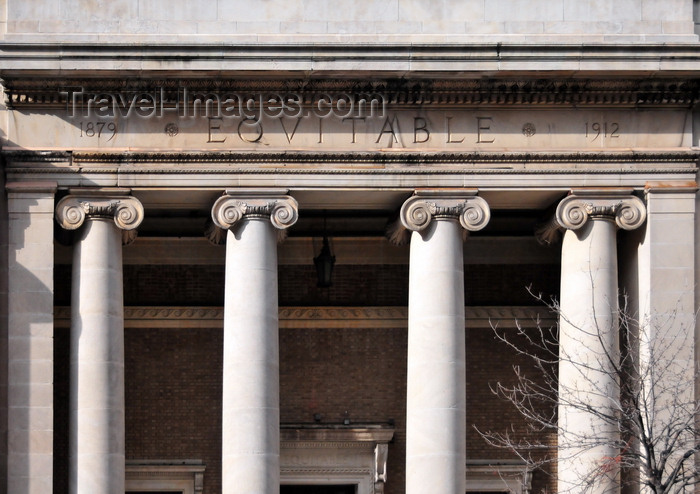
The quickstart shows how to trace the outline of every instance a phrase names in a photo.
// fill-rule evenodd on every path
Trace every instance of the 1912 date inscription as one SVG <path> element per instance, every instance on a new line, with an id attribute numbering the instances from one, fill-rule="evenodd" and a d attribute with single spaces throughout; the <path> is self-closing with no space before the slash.
<path id="1" fill-rule="evenodd" d="M 597 140 L 599 138 L 619 138 L 620 127 L 618 122 L 585 122 L 585 137 L 592 142 Z"/>

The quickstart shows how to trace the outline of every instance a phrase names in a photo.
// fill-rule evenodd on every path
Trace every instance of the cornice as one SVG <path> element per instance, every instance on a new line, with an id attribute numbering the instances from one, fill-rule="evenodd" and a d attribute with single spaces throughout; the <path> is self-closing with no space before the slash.
<path id="1" fill-rule="evenodd" d="M 279 324 L 281 329 L 378 328 L 407 328 L 408 311 L 406 307 L 383 307 L 280 307 L 279 312 Z M 223 325 L 223 308 L 217 307 L 125 307 L 124 312 L 124 323 L 126 328 L 160 328 L 183 329 L 202 328 L 221 329 Z M 490 306 L 486 307 L 465 307 L 465 320 L 467 325 L 477 328 L 489 328 L 492 322 L 502 328 L 515 327 L 516 319 L 521 326 L 535 326 L 538 321 L 547 326 L 553 324 L 556 318 L 543 307 L 511 307 Z M 71 307 L 54 307 L 54 320 L 57 327 L 68 327 L 70 323 Z"/>
<path id="2" fill-rule="evenodd" d="M 279 37 L 252 36 L 246 39 L 228 38 L 227 42 L 209 43 L 183 37 L 174 42 L 158 42 L 128 43 L 117 37 L 93 42 L 25 42 L 20 40 L 0 42 L 0 62 L 3 77 L 27 73 L 49 75 L 109 73 L 114 72 L 143 76 L 174 72 L 179 74 L 203 71 L 225 76 L 248 71 L 254 66 L 257 72 L 281 72 L 326 75 L 341 72 L 357 77 L 370 73 L 389 73 L 404 76 L 415 74 L 483 72 L 492 73 L 498 71 L 528 72 L 539 78 L 542 73 L 589 73 L 611 71 L 623 74 L 633 73 L 645 77 L 661 74 L 696 71 L 700 47 L 697 42 L 668 42 L 661 36 L 657 42 L 626 42 L 620 39 L 589 41 L 584 37 L 575 42 L 567 41 L 567 36 L 553 37 L 536 36 L 526 40 L 510 42 L 496 36 L 493 41 L 476 38 L 431 37 L 422 41 L 414 36 L 392 37 L 380 40 L 370 37 L 340 35 L 328 37 L 287 36 L 282 42 Z"/>
<path id="3" fill-rule="evenodd" d="M 700 102 L 700 80 L 696 78 L 650 79 L 647 73 L 644 78 L 601 79 L 586 79 L 544 78 L 541 73 L 519 78 L 437 79 L 384 78 L 370 76 L 361 80 L 346 78 L 313 79 L 309 78 L 265 79 L 237 79 L 218 74 L 211 77 L 152 77 L 142 74 L 136 77 L 130 74 L 120 77 L 40 77 L 29 75 L 2 73 L 8 107 L 20 109 L 25 108 L 66 109 L 67 88 L 81 88 L 86 95 L 97 93 L 118 93 L 127 98 L 143 92 L 152 92 L 158 102 L 163 96 L 169 101 L 177 98 L 184 87 L 191 92 L 215 92 L 219 94 L 294 94 L 307 105 L 313 104 L 315 96 L 321 94 L 343 94 L 357 97 L 379 95 L 389 108 L 416 106 L 421 108 L 444 107 L 468 108 L 525 106 L 530 107 L 689 107 Z"/>

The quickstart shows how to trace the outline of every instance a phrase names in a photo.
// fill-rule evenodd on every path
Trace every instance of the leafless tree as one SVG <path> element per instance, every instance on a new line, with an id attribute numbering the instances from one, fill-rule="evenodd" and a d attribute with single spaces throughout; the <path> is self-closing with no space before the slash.
<path id="1" fill-rule="evenodd" d="M 522 325 L 516 320 L 516 330 L 503 330 L 493 326 L 495 337 L 533 365 L 524 368 L 514 365 L 514 380 L 510 383 L 495 382 L 491 392 L 513 405 L 528 425 L 528 434 L 520 434 L 515 431 L 478 431 L 490 445 L 510 450 L 534 468 L 557 462 L 556 448 L 546 438 L 557 434 L 559 455 L 571 450 L 581 454 L 604 446 L 619 453 L 602 458 L 575 490 L 581 492 L 595 491 L 594 483 L 611 471 L 620 472 L 624 490 L 669 494 L 692 492 L 700 480 L 697 424 L 700 406 L 695 399 L 694 321 L 685 325 L 672 313 L 645 320 L 634 319 L 624 308 L 619 313 L 619 348 L 610 349 L 601 344 L 602 353 L 585 363 L 575 357 L 581 353 L 560 345 L 558 326 L 546 327 L 538 320 L 535 325 Z M 607 373 L 607 382 L 613 382 L 617 387 L 608 407 L 594 406 L 589 394 L 558 380 L 558 370 L 562 363 L 576 369 L 583 380 L 588 380 L 589 389 L 600 390 L 599 373 Z M 562 429 L 557 419 L 557 411 L 561 405 L 591 416 L 597 422 L 605 425 L 598 430 L 592 429 L 583 434 Z M 535 297 L 561 320 L 566 317 L 556 302 L 545 302 L 541 295 Z M 605 328 L 596 328 L 600 342 L 605 341 Z"/>

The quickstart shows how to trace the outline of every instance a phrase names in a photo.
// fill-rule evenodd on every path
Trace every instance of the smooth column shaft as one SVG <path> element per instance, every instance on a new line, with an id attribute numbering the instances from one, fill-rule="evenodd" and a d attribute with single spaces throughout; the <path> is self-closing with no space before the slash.
<path id="1" fill-rule="evenodd" d="M 278 494 L 279 488 L 279 366 L 276 232 L 268 218 L 251 217 L 245 219 L 227 232 L 224 338 L 222 451 L 222 481 L 224 494 Z"/>
<path id="2" fill-rule="evenodd" d="M 575 404 L 590 406 L 592 410 L 613 414 L 619 403 L 619 385 L 612 363 L 619 360 L 617 267 L 616 234 L 617 227 L 612 219 L 591 219 L 577 231 L 567 230 L 564 236 L 562 251 L 561 286 L 559 393 L 561 403 L 559 407 L 559 437 L 558 492 L 581 492 L 584 488 L 593 493 L 612 493 L 619 491 L 616 441 L 619 433 L 614 429 L 611 421 L 607 421 Z"/>
<path id="3" fill-rule="evenodd" d="M 70 435 L 70 494 L 124 494 L 125 446 L 124 387 L 124 347 L 121 231 L 116 226 L 111 218 L 95 218 L 86 221 L 79 232 L 80 237 L 74 248 L 72 293 Z"/>
<path id="4" fill-rule="evenodd" d="M 436 218 L 424 231 L 412 233 L 410 253 L 408 356 L 407 401 L 406 494 L 463 494 L 465 489 L 466 435 L 466 393 L 464 287 L 462 228 L 456 219 Z"/>

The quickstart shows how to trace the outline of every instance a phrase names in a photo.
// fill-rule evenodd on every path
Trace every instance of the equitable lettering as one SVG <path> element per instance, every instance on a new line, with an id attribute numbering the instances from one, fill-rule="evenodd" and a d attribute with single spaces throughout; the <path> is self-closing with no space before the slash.
<path id="1" fill-rule="evenodd" d="M 493 143 L 496 139 L 492 139 L 488 140 L 484 139 L 483 140 L 482 131 L 487 131 L 491 129 L 490 124 L 486 124 L 483 122 L 489 122 L 493 120 L 491 117 L 476 117 L 477 121 L 477 138 L 476 143 Z"/>
<path id="2" fill-rule="evenodd" d="M 222 139 L 213 139 L 213 135 L 220 134 L 221 130 L 221 117 L 217 118 L 211 117 L 209 119 L 208 134 L 208 138 L 207 143 L 222 143 L 226 141 L 225 135 Z"/>
<path id="3" fill-rule="evenodd" d="M 400 133 L 398 118 L 395 115 L 392 122 L 389 117 L 386 117 L 384 124 L 375 142 L 378 144 L 384 133 L 392 135 L 391 136 L 389 143 L 390 148 L 393 142 L 398 143 L 400 142 L 397 134 Z"/>
<path id="4" fill-rule="evenodd" d="M 460 140 L 452 140 L 451 127 L 451 121 L 453 117 L 446 117 L 446 130 L 447 136 L 446 143 L 461 143 L 463 142 L 465 138 L 463 138 Z"/>
<path id="5" fill-rule="evenodd" d="M 425 118 L 421 117 L 414 117 L 414 136 L 413 143 L 423 143 L 427 142 L 430 138 L 430 132 L 427 127 L 427 122 Z M 419 131 L 423 133 L 424 139 L 418 140 Z"/>

